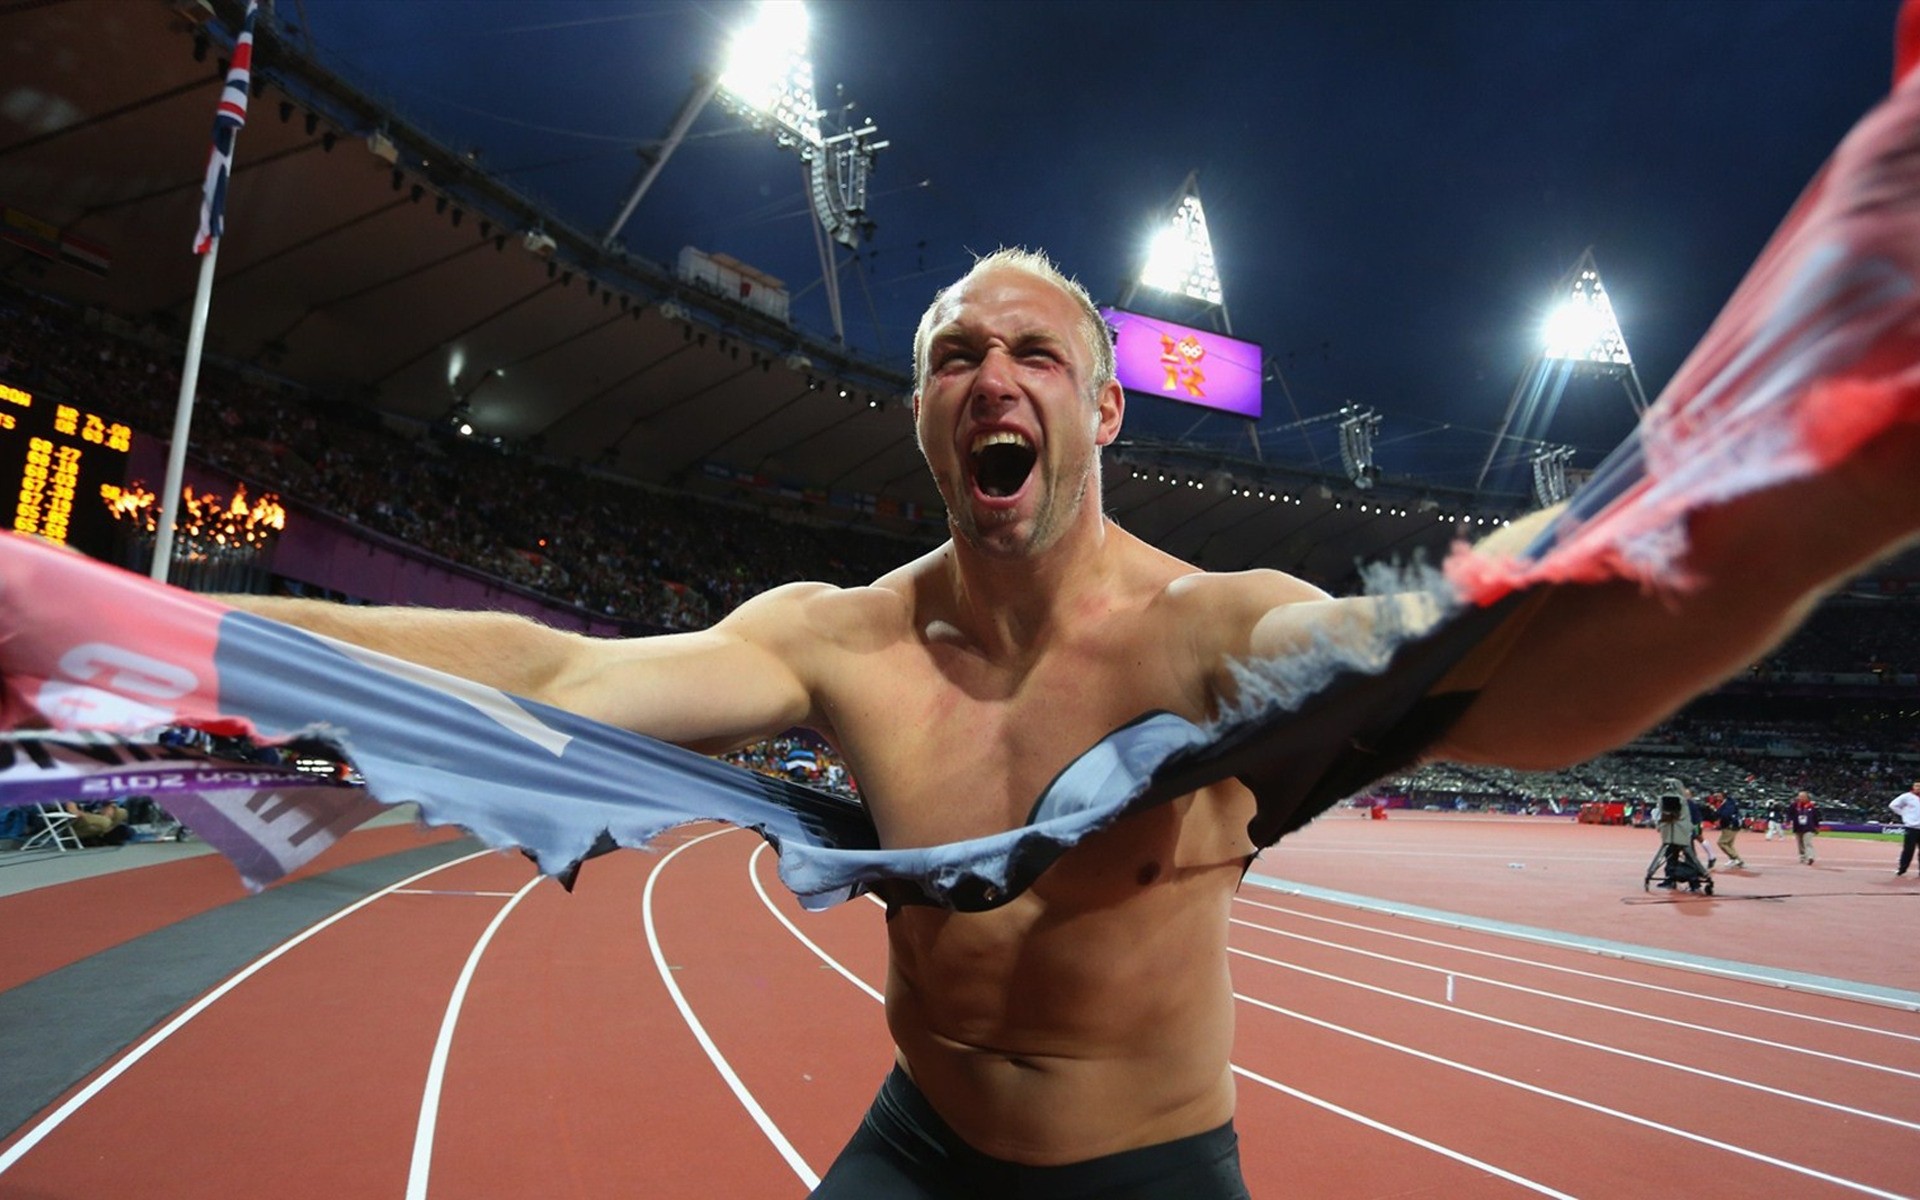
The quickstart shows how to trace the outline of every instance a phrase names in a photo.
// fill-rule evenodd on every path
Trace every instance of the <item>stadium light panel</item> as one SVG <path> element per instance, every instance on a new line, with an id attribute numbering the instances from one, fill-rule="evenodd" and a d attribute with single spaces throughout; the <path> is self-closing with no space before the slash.
<path id="1" fill-rule="evenodd" d="M 1542 329 L 1542 349 L 1545 358 L 1624 367 L 1631 365 L 1631 359 L 1616 316 L 1596 270 L 1585 269 L 1576 273 L 1569 292 L 1549 315 Z"/>
<path id="2" fill-rule="evenodd" d="M 1153 235 L 1139 281 L 1143 285 L 1178 294 L 1213 305 L 1221 305 L 1223 295 L 1203 209 L 1198 196 L 1189 191 L 1176 207 L 1169 222 Z"/>
<path id="3" fill-rule="evenodd" d="M 761 0 L 750 22 L 733 35 L 719 83 L 722 96 L 754 118 L 769 123 L 785 137 L 815 148 L 823 144 L 815 100 L 813 68 L 808 55 L 809 20 L 802 0 Z"/>

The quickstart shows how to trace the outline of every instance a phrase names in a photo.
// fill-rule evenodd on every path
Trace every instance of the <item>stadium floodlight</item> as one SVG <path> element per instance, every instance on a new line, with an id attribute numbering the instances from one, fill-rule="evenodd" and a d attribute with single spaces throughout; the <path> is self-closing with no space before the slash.
<path id="1" fill-rule="evenodd" d="M 1476 492 L 1484 487 L 1502 450 L 1537 444 L 1551 422 L 1568 381 L 1577 376 L 1617 379 L 1637 417 L 1645 413 L 1648 404 L 1618 319 L 1589 247 L 1554 286 L 1548 315 L 1541 325 L 1537 351 L 1514 388 L 1504 417 L 1491 443 L 1475 483 Z M 1560 468 L 1547 464 L 1548 477 L 1536 480 L 1552 490 L 1552 472 Z"/>
<path id="2" fill-rule="evenodd" d="M 1223 302 L 1223 294 L 1203 208 L 1189 176 L 1189 187 L 1176 205 L 1169 221 L 1153 234 L 1139 280 L 1142 285 L 1181 295 L 1219 308 Z"/>
<path id="3" fill-rule="evenodd" d="M 1542 329 L 1542 353 L 1546 358 L 1591 365 L 1603 371 L 1625 369 L 1633 364 L 1616 316 L 1596 268 L 1588 261 L 1574 273 L 1565 293 L 1548 317 Z"/>
<path id="4" fill-rule="evenodd" d="M 823 140 L 815 97 L 813 67 L 808 54 L 809 18 L 802 0 L 761 0 L 751 21 L 736 32 L 730 42 L 726 64 L 719 77 L 720 100 L 756 124 L 771 127 L 782 144 L 821 147 Z"/>
<path id="5" fill-rule="evenodd" d="M 855 250 L 872 224 L 865 220 L 868 185 L 875 154 L 886 146 L 869 120 L 856 127 L 828 130 L 816 102 L 813 67 L 809 57 L 809 19 L 801 0 L 761 0 L 752 21 L 734 35 L 716 92 L 721 104 L 756 128 L 771 131 L 780 147 L 795 149 L 803 161 L 809 198 L 822 232 L 834 242 Z M 837 287 L 829 281 L 829 304 L 837 310 Z M 830 280 L 835 273 L 824 254 L 823 266 Z M 836 310 L 834 318 L 837 336 L 841 324 Z"/>
<path id="6" fill-rule="evenodd" d="M 612 247 L 621 229 L 662 171 L 706 105 L 718 95 L 726 107 L 742 115 L 757 128 L 771 128 L 782 145 L 817 148 L 822 140 L 814 97 L 812 64 L 807 55 L 809 20 L 801 0 L 762 0 L 749 21 L 730 38 L 725 65 L 718 74 L 706 73 L 686 99 L 657 148 L 643 156 L 648 160 L 627 199 L 601 239 L 603 247 Z"/>
<path id="7" fill-rule="evenodd" d="M 813 68 L 809 55 L 810 20 L 801 0 L 760 0 L 751 19 L 730 38 L 725 64 L 717 74 L 707 74 L 689 96 L 626 201 L 600 240 L 608 249 L 707 103 L 713 99 L 757 129 L 771 132 L 780 147 L 796 150 L 802 160 L 803 180 L 816 221 L 815 238 L 822 265 L 822 282 L 837 342 L 845 341 L 839 294 L 839 273 L 831 243 L 857 250 L 874 225 L 867 215 L 868 188 L 876 154 L 890 144 L 877 138 L 877 129 L 870 120 L 848 128 L 844 115 L 854 107 L 849 104 L 830 115 L 817 108 Z"/>
<path id="8" fill-rule="evenodd" d="M 877 139 L 877 128 L 867 120 L 850 129 L 840 124 L 851 105 L 837 113 L 832 132 L 823 124 L 824 113 L 817 107 L 813 68 L 808 54 L 809 20 L 801 0 L 761 0 L 752 21 L 734 36 L 716 94 L 721 103 L 756 128 L 770 130 L 781 147 L 795 149 L 802 160 L 805 185 L 816 222 L 816 241 L 822 265 L 822 282 L 836 341 L 845 342 L 839 291 L 839 274 L 830 242 L 856 251 L 873 226 L 866 216 L 868 189 L 875 155 L 889 143 Z"/>

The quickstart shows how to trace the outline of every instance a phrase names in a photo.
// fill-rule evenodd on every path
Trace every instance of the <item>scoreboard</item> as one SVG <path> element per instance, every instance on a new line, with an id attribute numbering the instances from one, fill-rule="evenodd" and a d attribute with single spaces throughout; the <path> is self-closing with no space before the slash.
<path id="1" fill-rule="evenodd" d="M 0 475 L 12 499 L 10 528 L 78 549 L 97 558 L 111 558 L 115 520 L 102 495 L 102 487 L 124 485 L 133 436 L 129 427 L 72 404 L 0 382 Z"/>

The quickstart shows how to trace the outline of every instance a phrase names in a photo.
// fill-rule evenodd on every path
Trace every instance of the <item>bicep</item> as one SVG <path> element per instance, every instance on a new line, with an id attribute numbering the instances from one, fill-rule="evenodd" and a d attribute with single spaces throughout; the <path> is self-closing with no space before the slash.
<path id="1" fill-rule="evenodd" d="M 1236 667 L 1251 660 L 1280 657 L 1308 649 L 1314 644 L 1313 628 L 1351 602 L 1330 600 L 1323 590 L 1280 572 L 1259 570 L 1229 575 L 1202 574 L 1185 577 L 1170 589 L 1179 604 L 1189 605 L 1187 627 L 1192 633 L 1192 651 L 1213 697 L 1233 697 L 1237 691 Z"/>
<path id="2" fill-rule="evenodd" d="M 603 722 L 703 751 L 718 752 L 808 722 L 813 706 L 805 657 L 797 647 L 803 632 L 794 628 L 793 598 L 770 593 L 747 604 L 715 627 L 695 632 L 616 641 L 577 639 L 547 698 L 557 705 Z"/>
<path id="3" fill-rule="evenodd" d="M 1406 593 L 1397 595 L 1306 599 L 1273 607 L 1262 614 L 1253 627 L 1250 648 L 1254 657 L 1271 658 L 1327 651 L 1348 656 L 1370 656 L 1391 648 L 1400 641 L 1428 630 L 1443 612 L 1439 600 L 1427 593 Z"/>

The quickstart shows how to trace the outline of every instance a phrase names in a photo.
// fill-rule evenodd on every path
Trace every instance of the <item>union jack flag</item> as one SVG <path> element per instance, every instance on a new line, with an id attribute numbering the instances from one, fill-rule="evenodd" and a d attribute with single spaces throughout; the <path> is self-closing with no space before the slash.
<path id="1" fill-rule="evenodd" d="M 216 110 L 194 253 L 204 255 L 224 233 L 224 212 L 236 133 L 245 124 L 249 96 L 254 27 L 258 0 L 248 0 L 244 25 L 235 45 L 230 66 Z"/>

